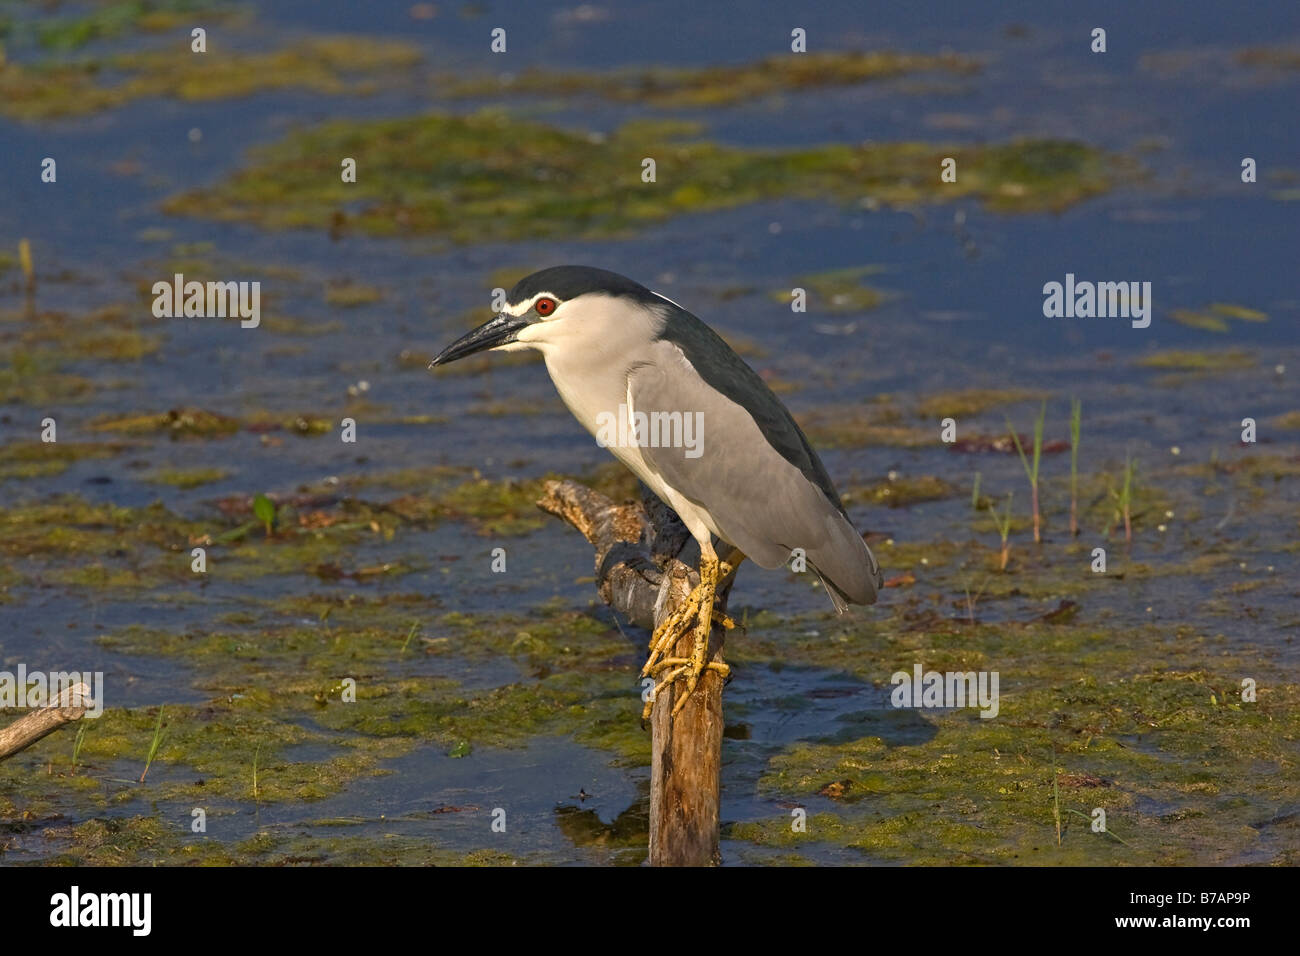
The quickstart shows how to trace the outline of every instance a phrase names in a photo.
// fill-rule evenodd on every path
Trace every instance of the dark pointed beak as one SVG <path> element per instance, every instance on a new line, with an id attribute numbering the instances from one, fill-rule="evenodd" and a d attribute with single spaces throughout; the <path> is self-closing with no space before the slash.
<path id="1" fill-rule="evenodd" d="M 518 332 L 529 324 L 526 320 L 512 316 L 504 312 L 497 315 L 491 320 L 458 339 L 441 352 L 430 364 L 429 368 L 447 364 L 475 353 L 515 341 Z"/>

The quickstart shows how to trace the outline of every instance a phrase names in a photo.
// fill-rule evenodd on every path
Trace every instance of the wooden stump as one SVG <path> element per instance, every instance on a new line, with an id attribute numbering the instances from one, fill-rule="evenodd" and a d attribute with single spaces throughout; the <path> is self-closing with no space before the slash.
<path id="1" fill-rule="evenodd" d="M 698 579 L 698 572 L 680 558 L 683 552 L 693 556 L 694 542 L 675 514 L 646 490 L 642 502 L 617 505 L 594 490 L 570 481 L 548 481 L 538 507 L 571 523 L 593 544 L 599 597 L 637 626 L 651 629 L 682 603 Z M 649 859 L 653 866 L 703 866 L 719 864 L 720 776 L 723 721 L 721 702 L 723 679 L 714 671 L 705 671 L 692 697 L 674 719 L 668 719 L 677 695 L 685 690 L 683 684 L 664 689 L 655 702 L 651 718 L 652 748 Z M 710 642 L 711 659 L 722 662 L 723 629 L 714 626 Z M 693 640 L 690 633 L 679 639 L 671 656 L 689 657 Z M 731 581 L 720 587 L 715 606 L 724 613 Z"/>

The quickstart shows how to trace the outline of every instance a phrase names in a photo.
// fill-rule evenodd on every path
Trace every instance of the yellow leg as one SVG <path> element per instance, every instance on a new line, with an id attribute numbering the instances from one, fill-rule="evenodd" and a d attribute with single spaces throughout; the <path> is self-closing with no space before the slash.
<path id="1" fill-rule="evenodd" d="M 737 627 L 737 623 L 714 606 L 718 585 L 733 576 L 744 555 L 734 548 L 722 562 L 709 544 L 701 548 L 700 581 L 678 608 L 657 626 L 650 642 L 650 654 L 642 670 L 642 676 L 653 676 L 658 680 L 644 708 L 643 720 L 648 719 L 656 696 L 665 687 L 680 679 L 686 681 L 684 691 L 675 702 L 672 715 L 677 715 L 693 692 L 704 670 L 713 670 L 725 678 L 731 671 L 727 664 L 707 661 L 708 649 L 713 622 L 729 630 Z M 677 641 L 690 628 L 694 634 L 690 658 L 668 657 Z"/>

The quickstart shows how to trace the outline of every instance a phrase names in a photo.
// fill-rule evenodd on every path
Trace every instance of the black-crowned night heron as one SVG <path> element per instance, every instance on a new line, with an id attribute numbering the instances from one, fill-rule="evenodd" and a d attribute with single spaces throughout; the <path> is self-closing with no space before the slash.
<path id="1" fill-rule="evenodd" d="M 799 549 L 818 575 L 840 614 L 851 604 L 873 604 L 883 579 L 875 558 L 849 520 L 825 468 L 791 415 L 760 377 L 708 326 L 672 301 L 618 274 L 589 267 L 562 266 L 539 271 L 521 280 L 509 294 L 503 310 L 490 321 L 458 339 L 433 360 L 431 368 L 485 350 L 539 349 L 561 398 L 579 422 L 677 513 L 700 547 L 699 582 L 686 602 L 655 629 L 643 674 L 656 678 L 656 692 L 679 678 L 687 684 L 673 711 L 685 704 L 706 667 L 727 674 L 727 665 L 706 660 L 717 586 L 745 556 L 767 569 L 781 566 Z M 691 658 L 665 656 L 688 629 L 694 629 Z M 723 562 L 714 549 L 713 535 L 732 547 Z"/>

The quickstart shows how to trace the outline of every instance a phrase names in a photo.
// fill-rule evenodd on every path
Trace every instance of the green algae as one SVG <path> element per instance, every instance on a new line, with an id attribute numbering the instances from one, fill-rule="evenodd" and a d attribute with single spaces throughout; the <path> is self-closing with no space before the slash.
<path id="1" fill-rule="evenodd" d="M 1243 350 L 1207 350 L 1203 351 L 1171 349 L 1151 353 L 1136 360 L 1135 364 L 1143 368 L 1184 371 L 1210 372 L 1239 370 L 1253 367 L 1256 363 L 1255 355 Z"/>
<path id="2" fill-rule="evenodd" d="M 810 292 L 810 305 L 816 312 L 830 314 L 849 314 L 868 311 L 877 307 L 887 299 L 887 294 L 862 283 L 863 278 L 881 271 L 880 267 L 864 266 L 829 271 L 797 277 L 795 286 L 804 288 Z M 774 290 L 770 297 L 775 301 L 785 304 L 789 303 L 790 295 L 788 290 Z"/>
<path id="3" fill-rule="evenodd" d="M 511 866 L 530 860 L 489 846 L 467 851 L 438 846 L 425 832 L 413 837 L 389 832 L 378 838 L 371 834 L 302 832 L 295 828 L 265 826 L 253 835 L 233 843 L 221 841 L 214 833 L 197 834 L 190 831 L 191 818 L 180 814 L 175 820 L 161 814 L 139 815 L 94 818 L 77 823 L 44 826 L 41 832 L 52 852 L 49 862 L 55 865 L 95 866 L 150 865 L 186 866 L 241 865 L 284 866 L 316 865 L 447 866 Z M 313 828 L 345 829 L 372 821 L 338 821 L 312 820 L 307 825 Z M 226 812 L 212 808 L 207 815 L 209 824 L 214 830 Z M 389 828 L 412 822 L 411 818 L 383 818 Z"/>
<path id="4" fill-rule="evenodd" d="M 16 349 L 11 352 L 8 362 L 0 363 L 0 404 L 21 404 L 31 406 L 85 402 L 96 389 L 96 384 L 89 378 L 59 371 L 61 364 L 45 352 Z"/>
<path id="5" fill-rule="evenodd" d="M 972 196 L 1001 211 L 1057 210 L 1108 190 L 1124 171 L 1118 159 L 1075 142 L 1031 141 L 960 147 L 913 143 L 832 145 L 796 150 L 743 149 L 697 139 L 698 127 L 680 122 L 630 122 L 607 135 L 563 129 L 489 110 L 465 116 L 438 115 L 373 121 L 337 121 L 297 132 L 276 144 L 255 150 L 249 166 L 218 184 L 172 197 L 164 206 L 172 214 L 254 223 L 267 228 L 346 229 L 374 236 L 433 234 L 461 243 L 560 236 L 582 238 L 615 236 L 680 215 L 784 197 L 855 202 L 867 194 L 889 204 L 942 202 Z M 354 156 L 370 171 L 355 183 L 343 183 L 337 173 L 338 156 Z M 959 155 L 964 165 L 959 183 L 940 184 L 937 176 L 941 158 Z M 641 182 L 642 158 L 657 158 L 657 183 Z"/>
<path id="6" fill-rule="evenodd" d="M 890 669 L 909 671 L 915 661 L 932 670 L 998 670 L 1002 676 L 999 714 L 987 721 L 970 711 L 873 710 L 847 715 L 820 740 L 796 744 L 772 759 L 759 787 L 771 795 L 810 806 L 807 835 L 793 832 L 788 818 L 735 824 L 728 837 L 786 849 L 812 840 L 855 849 L 871 859 L 927 863 L 1185 863 L 1258 852 L 1261 806 L 1284 806 L 1296 798 L 1295 745 L 1300 725 L 1294 711 L 1296 687 L 1280 682 L 1268 665 L 1252 659 L 1232 659 L 1212 639 L 1185 632 L 1174 638 L 1153 627 L 1118 642 L 1111 631 L 1041 623 L 970 627 L 930 617 L 923 628 L 882 625 L 868 641 L 879 650 L 863 654 L 860 637 L 746 640 L 728 652 L 733 663 L 781 662 L 844 669 L 882 686 Z M 1094 808 L 1106 809 L 1109 827 L 1123 842 L 1093 832 L 1075 816 L 1058 847 L 1052 813 L 1053 777 L 1065 808 L 1091 818 Z M 1270 689 L 1255 703 L 1241 702 L 1241 679 L 1249 675 Z"/>
<path id="7" fill-rule="evenodd" d="M 142 548 L 179 549 L 190 535 L 197 534 L 202 525 L 177 517 L 158 502 L 139 509 L 89 502 L 76 496 L 60 495 L 35 504 L 6 508 L 0 514 L 0 552 L 19 557 L 45 556 L 63 558 L 78 558 L 122 552 L 127 555 Z"/>
<path id="8" fill-rule="evenodd" d="M 921 417 L 939 420 L 948 416 L 958 420 L 973 417 L 989 409 L 1005 405 L 1046 398 L 1042 392 L 1018 388 L 970 388 L 926 395 L 917 403 L 916 414 Z"/>
<path id="9" fill-rule="evenodd" d="M 532 69 L 504 78 L 444 76 L 435 79 L 435 88 L 442 97 L 471 98 L 516 94 L 568 97 L 591 94 L 614 100 L 663 107 L 705 108 L 747 103 L 764 96 L 858 84 L 917 73 L 940 72 L 965 77 L 979 72 L 983 64 L 977 59 L 951 53 L 933 55 L 887 51 L 829 51 L 771 57 L 753 63 L 700 68 L 627 69 L 610 73 L 570 73 Z"/>
<path id="10" fill-rule="evenodd" d="M 554 473 L 528 479 L 490 479 L 477 474 L 454 485 L 443 484 L 428 491 L 415 490 L 384 503 L 383 509 L 411 522 L 428 524 L 443 520 L 467 521 L 479 535 L 492 537 L 528 534 L 543 526 L 550 519 L 536 507 L 547 482 L 565 477 Z M 614 500 L 639 499 L 639 485 L 630 471 L 616 463 L 605 463 L 577 479 Z M 432 479 L 457 477 L 464 473 L 461 469 L 441 470 L 399 470 L 386 482 L 382 476 L 373 479 L 380 484 L 396 483 L 398 487 L 421 487 L 423 475 Z"/>
<path id="11" fill-rule="evenodd" d="M 359 37 L 312 36 L 296 40 L 282 49 L 265 51 L 227 50 L 219 56 L 194 56 L 188 49 L 142 50 L 76 61 L 56 60 L 31 64 L 9 63 L 0 73 L 0 113 L 22 120 L 37 121 L 114 109 L 145 97 L 168 97 L 190 102 L 232 98 L 269 90 L 295 89 L 325 95 L 365 95 L 399 86 L 422 61 L 418 48 L 406 43 Z M 711 68 L 649 68 L 606 74 L 529 70 L 508 79 L 441 75 L 432 80 L 434 96 L 447 99 L 529 95 L 572 97 L 596 94 L 618 101 L 687 108 L 728 106 L 775 94 L 854 84 L 918 73 L 942 73 L 962 77 L 979 72 L 980 61 L 950 52 L 936 55 L 878 51 L 874 52 L 826 52 L 770 58 L 753 63 Z M 42 44 L 66 51 L 132 27 L 165 29 L 181 13 L 156 10 L 143 16 L 144 4 L 115 4 L 80 18 L 47 21 L 41 28 Z"/>
<path id="12" fill-rule="evenodd" d="M 354 281 L 331 282 L 325 289 L 325 300 L 328 305 L 346 308 L 350 308 L 375 303 L 383 300 L 384 296 L 383 291 L 377 286 Z"/>
<path id="13" fill-rule="evenodd" d="M 29 65 L 10 63 L 0 70 L 0 114 L 26 122 L 87 114 L 117 108 L 145 97 L 166 97 L 186 101 L 204 101 L 245 96 L 263 91 L 295 89 L 325 95 L 365 95 L 390 86 L 421 59 L 419 51 L 410 44 L 352 36 L 303 38 L 282 49 L 263 52 L 224 51 L 221 55 L 195 56 L 186 46 L 168 50 L 143 50 L 75 62 L 59 61 Z"/>
<path id="14" fill-rule="evenodd" d="M 514 866 L 528 863 L 530 859 L 494 848 L 484 847 L 469 851 L 453 850 L 432 845 L 426 836 L 404 837 L 389 833 L 381 840 L 361 835 L 327 835 L 264 832 L 241 843 L 237 848 L 242 858 L 257 865 L 276 866 L 318 864 L 340 865 L 478 867 Z"/>
<path id="15" fill-rule="evenodd" d="M 132 446 L 120 443 L 86 442 L 65 442 L 14 442 L 0 447 L 0 480 L 19 480 L 53 476 L 64 473 L 73 463 L 83 460 L 111 458 Z"/>
<path id="16" fill-rule="evenodd" d="M 0 312 L 0 344 L 7 356 L 7 361 L 0 361 L 0 404 L 20 404 L 35 406 L 84 402 L 106 384 L 66 370 L 74 362 L 137 362 L 158 352 L 164 342 L 161 336 L 141 331 L 132 320 L 126 306 L 114 305 L 82 313 L 44 311 L 32 313 Z"/>
<path id="17" fill-rule="evenodd" d="M 1170 310 L 1170 318 L 1182 325 L 1206 331 L 1225 333 L 1230 330 L 1229 320 L 1257 323 L 1268 321 L 1267 313 L 1246 307 L 1228 303 L 1213 303 L 1201 310 L 1183 308 Z"/>
<path id="18" fill-rule="evenodd" d="M 425 619 L 420 630 L 436 636 L 409 648 L 408 620 L 429 615 L 430 603 L 413 595 L 395 604 L 320 595 L 289 599 L 294 610 L 322 609 L 314 626 L 294 624 L 256 630 L 172 631 L 131 627 L 97 639 L 111 653 L 168 657 L 186 662 L 198 674 L 196 684 L 214 697 L 201 706 L 167 706 L 164 738 L 147 788 L 170 800 L 251 799 L 252 748 L 259 747 L 258 802 L 289 802 L 327 797 L 360 776 L 384 772 L 380 761 L 427 743 L 470 749 L 524 746 L 540 734 L 570 736 L 635 764 L 648 760 L 648 739 L 633 717 L 639 703 L 635 657 L 618 631 L 581 613 L 550 608 L 532 616 L 451 614 Z M 142 754 L 157 712 L 108 709 L 86 738 L 83 754 L 88 763 Z M 412 657 L 437 657 L 453 654 L 467 674 L 489 662 L 509 661 L 532 678 L 469 692 L 452 679 L 402 676 Z M 293 748 L 306 744 L 329 748 L 326 755 L 313 760 L 288 759 Z M 343 701 L 343 677 L 356 678 L 355 702 Z M 59 764 L 68 741 L 60 740 L 53 759 Z"/>
<path id="19" fill-rule="evenodd" d="M 891 404 L 862 404 L 854 405 L 838 404 L 818 407 L 796 413 L 796 419 L 815 445 L 834 448 L 849 448 L 869 446 L 916 447 L 939 444 L 942 439 L 937 428 L 919 428 L 903 422 L 901 412 Z"/>
<path id="20" fill-rule="evenodd" d="M 459 465 L 435 465 L 383 470 L 372 470 L 344 476 L 340 479 L 341 483 L 352 489 L 371 488 L 377 486 L 402 490 L 417 491 L 441 484 L 451 479 L 462 478 L 475 470 L 470 467 Z"/>
<path id="21" fill-rule="evenodd" d="M 739 680 L 755 668 L 819 668 L 881 686 L 894 668 L 995 669 L 1002 673 L 1002 713 L 990 722 L 965 713 L 895 711 L 844 713 L 824 733 L 776 754 L 760 784 L 763 798 L 809 805 L 809 834 L 790 834 L 788 817 L 733 824 L 726 837 L 758 849 L 859 853 L 867 860 L 932 863 L 979 862 L 1127 863 L 1277 857 L 1268 819 L 1294 799 L 1294 689 L 1250 653 L 1226 654 L 1223 638 L 1186 625 L 1115 630 L 1090 619 L 1086 597 L 1081 611 L 986 625 L 953 621 L 924 601 L 886 602 L 891 614 L 866 621 L 746 615 L 748 633 L 727 643 Z M 205 706 L 167 708 L 166 737 L 146 786 L 95 797 L 75 778 L 42 782 L 43 794 L 16 791 L 9 804 L 33 812 L 67 799 L 115 806 L 144 794 L 184 806 L 203 805 L 207 793 L 221 800 L 251 801 L 251 750 L 260 746 L 258 803 L 318 800 L 385 769 L 384 760 L 432 744 L 446 753 L 466 747 L 471 763 L 484 748 L 524 746 L 541 735 L 568 736 L 635 767 L 648 761 L 648 737 L 637 725 L 639 652 L 605 622 L 557 603 L 523 614 L 447 614 L 421 595 L 290 594 L 249 604 L 245 615 L 184 631 L 127 629 L 100 639 L 109 654 L 162 656 L 184 664 L 211 699 Z M 979 601 L 1035 601 L 1079 583 L 1079 591 L 1155 574 L 1214 577 L 1232 557 L 1145 567 L 1116 558 L 1118 574 L 1092 575 L 1083 556 L 1048 552 L 986 586 Z M 293 862 L 390 858 L 391 843 L 332 837 L 315 829 L 294 849 L 263 833 L 234 847 L 194 844 L 193 858 Z M 125 760 L 139 771 L 157 711 L 108 712 L 87 749 L 91 775 Z M 952 592 L 970 545 L 947 539 L 876 548 L 886 568 L 904 567 L 903 549 L 932 556 L 915 570 L 928 586 Z M 1264 487 L 1296 466 L 1281 453 L 1226 463 L 1208 473 Z M 70 859 L 128 862 L 154 852 L 181 863 L 180 849 L 78 850 L 62 832 L 53 843 Z M 481 484 L 455 469 L 429 475 L 396 473 L 397 482 Z M 1260 710 L 1231 700 L 1243 674 L 1261 681 Z M 32 758 L 70 765 L 70 738 L 52 738 Z M 573 823 L 574 831 L 617 845 L 636 836 Z M 1082 817 L 1104 807 L 1113 836 L 1091 833 Z M 1067 824 L 1057 847 L 1051 801 L 1057 789 Z M 415 662 L 439 662 L 440 677 L 416 677 L 406 671 Z M 357 702 L 342 702 L 340 679 L 357 678 Z M 1085 496 L 1108 481 L 1101 471 L 1083 478 Z M 727 704 L 742 720 L 750 703 Z M 609 480 L 625 481 L 619 468 L 608 466 Z M 415 859 L 411 847 L 391 859 Z"/>
<path id="22" fill-rule="evenodd" d="M 176 408 L 163 413 L 112 415 L 100 416 L 90 422 L 89 427 L 93 430 L 129 435 L 147 435 L 163 433 L 173 438 L 200 438 L 227 437 L 239 430 L 240 424 L 236 419 L 197 408 Z"/>
<path id="23" fill-rule="evenodd" d="M 244 419 L 195 407 L 178 407 L 159 413 L 125 413 L 102 415 L 92 419 L 88 426 L 91 430 L 133 436 L 166 435 L 174 440 L 202 440 L 227 438 L 242 430 L 249 430 L 258 432 L 285 431 L 302 436 L 319 436 L 333 431 L 337 420 L 312 414 L 296 415 L 255 410 Z"/>
<path id="24" fill-rule="evenodd" d="M 223 480 L 231 474 L 227 469 L 215 468 L 168 469 L 161 470 L 147 477 L 149 481 L 174 487 L 184 490 L 188 490 Z"/>
<path id="25" fill-rule="evenodd" d="M 23 32 L 31 31 L 41 47 L 54 51 L 71 51 L 100 40 L 118 37 L 135 32 L 160 33 L 176 30 L 196 22 L 210 23 L 228 23 L 243 15 L 240 9 L 222 0 L 100 0 L 81 15 L 45 17 L 22 23 Z"/>
<path id="26" fill-rule="evenodd" d="M 52 363 L 63 365 L 73 361 L 101 361 L 124 362 L 136 361 L 159 351 L 163 341 L 160 335 L 143 332 L 128 306 L 118 304 L 79 313 L 45 311 L 22 317 L 22 324 L 15 330 L 5 329 L 0 339 L 17 348 L 45 357 Z"/>
<path id="27" fill-rule="evenodd" d="M 862 501 L 892 508 L 907 507 L 918 503 L 940 500 L 957 496 L 958 490 L 942 479 L 931 475 L 914 476 L 892 476 L 883 481 L 863 486 L 851 485 L 843 492 L 842 497 L 846 503 Z"/>

